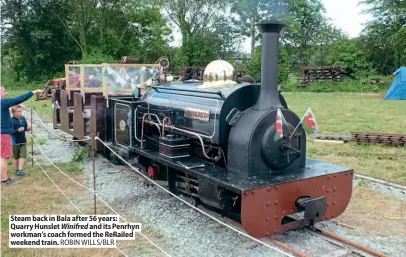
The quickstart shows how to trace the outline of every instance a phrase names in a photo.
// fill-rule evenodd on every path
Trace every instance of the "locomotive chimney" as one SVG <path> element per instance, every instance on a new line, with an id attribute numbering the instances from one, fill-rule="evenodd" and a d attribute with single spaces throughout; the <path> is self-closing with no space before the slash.
<path id="1" fill-rule="evenodd" d="M 266 109 L 282 107 L 281 103 L 279 99 L 278 84 L 278 70 L 279 48 L 279 35 L 285 24 L 278 21 L 267 21 L 256 24 L 262 33 L 262 39 L 261 82 L 262 85 L 259 97 L 255 107 L 256 110 L 264 110 Z"/>

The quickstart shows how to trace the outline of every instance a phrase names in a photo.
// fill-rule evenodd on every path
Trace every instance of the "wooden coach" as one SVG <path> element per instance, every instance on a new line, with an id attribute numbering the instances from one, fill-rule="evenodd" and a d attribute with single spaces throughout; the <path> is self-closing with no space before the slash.
<path id="1" fill-rule="evenodd" d="M 55 90 L 52 95 L 53 117 L 53 125 L 54 129 L 59 129 L 71 135 L 76 139 L 84 140 L 89 143 L 93 134 L 103 140 L 105 135 L 106 115 L 106 108 L 108 108 L 108 98 L 133 97 L 133 92 L 143 93 L 147 87 L 152 85 L 154 77 L 150 77 L 144 74 L 156 74 L 152 72 L 160 68 L 160 64 L 105 64 L 97 65 L 87 64 L 85 65 L 65 65 L 66 83 L 65 89 Z M 96 146 L 96 150 L 101 151 L 105 148 L 99 141 Z"/>

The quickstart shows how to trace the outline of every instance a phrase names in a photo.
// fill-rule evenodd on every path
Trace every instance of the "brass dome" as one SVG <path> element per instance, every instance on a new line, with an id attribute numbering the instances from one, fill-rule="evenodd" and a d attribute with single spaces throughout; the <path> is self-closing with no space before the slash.
<path id="1" fill-rule="evenodd" d="M 209 88 L 228 87 L 232 85 L 236 84 L 235 79 L 235 69 L 231 64 L 226 61 L 222 60 L 215 60 L 208 64 L 204 70 L 203 79 L 203 84 L 198 88 Z"/>

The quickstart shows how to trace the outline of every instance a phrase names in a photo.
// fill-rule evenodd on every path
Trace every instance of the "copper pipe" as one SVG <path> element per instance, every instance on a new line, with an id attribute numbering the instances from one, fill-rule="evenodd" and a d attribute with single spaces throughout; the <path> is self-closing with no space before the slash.
<path id="1" fill-rule="evenodd" d="M 145 116 L 150 115 L 151 115 L 157 118 L 157 119 L 159 123 L 159 125 L 157 124 L 153 122 L 150 123 L 153 124 L 158 128 L 159 134 L 161 137 L 161 131 L 159 127 L 160 124 L 161 126 L 162 124 L 159 118 L 156 114 L 145 113 L 143 116 L 142 121 L 141 138 L 141 149 L 143 146 L 143 134 L 144 124 Z"/>
<path id="2" fill-rule="evenodd" d="M 152 113 L 145 113 L 143 117 L 145 117 L 145 115 L 153 116 L 156 117 L 157 121 L 158 121 L 159 125 L 162 125 L 162 123 L 157 115 Z"/>
<path id="3" fill-rule="evenodd" d="M 205 148 L 205 146 L 203 141 L 200 135 L 196 133 L 178 128 L 174 126 L 167 126 L 171 129 L 175 130 L 189 134 L 193 135 L 198 138 L 201 144 L 202 148 L 202 152 L 206 159 L 213 160 L 215 159 L 210 157 L 206 154 L 204 146 Z M 143 117 L 142 122 L 141 146 L 142 148 L 143 131 L 143 127 L 144 119 L 146 115 L 152 115 L 156 117 L 159 123 L 163 128 L 162 135 L 163 137 L 165 126 L 165 120 L 169 117 L 165 117 L 163 121 L 163 123 L 161 123 L 158 116 L 154 114 L 150 114 L 146 113 Z M 225 161 L 225 156 L 223 152 L 223 157 Z M 157 126 L 159 124 L 153 123 Z"/>
<path id="4" fill-rule="evenodd" d="M 171 122 L 169 117 L 165 117 L 162 122 L 163 129 L 162 132 L 162 138 L 164 136 L 165 128 L 165 120 L 168 119 L 169 120 L 168 124 L 170 124 L 170 122 Z"/>
<path id="5" fill-rule="evenodd" d="M 160 137 L 162 137 L 161 130 L 158 124 L 154 123 L 151 124 L 155 125 L 159 132 Z"/>
<path id="6" fill-rule="evenodd" d="M 167 126 L 170 128 L 174 130 L 175 130 L 186 133 L 196 136 L 199 140 L 201 144 L 202 148 L 202 152 L 205 157 L 210 160 L 214 160 L 215 159 L 210 157 L 206 154 L 205 149 L 204 143 L 200 135 L 196 133 L 181 129 L 178 128 L 174 126 Z"/>

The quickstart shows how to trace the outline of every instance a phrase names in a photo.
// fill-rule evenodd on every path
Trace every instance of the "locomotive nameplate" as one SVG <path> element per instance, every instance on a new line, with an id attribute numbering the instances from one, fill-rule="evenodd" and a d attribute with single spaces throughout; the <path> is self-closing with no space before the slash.
<path id="1" fill-rule="evenodd" d="M 205 121 L 209 121 L 210 119 L 210 111 L 208 110 L 204 110 L 192 108 L 186 107 L 184 111 L 184 116 L 190 118 Z"/>

